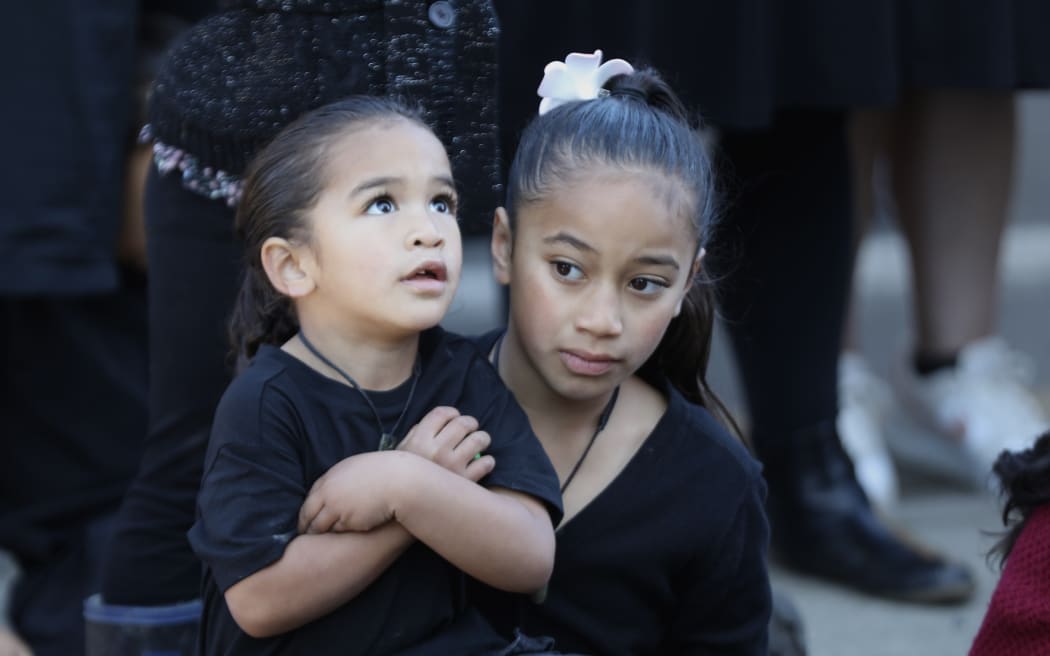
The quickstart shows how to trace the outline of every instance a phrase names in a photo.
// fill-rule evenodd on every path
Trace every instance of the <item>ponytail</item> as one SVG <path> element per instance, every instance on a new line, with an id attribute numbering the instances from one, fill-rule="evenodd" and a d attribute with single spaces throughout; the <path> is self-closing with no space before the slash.
<path id="1" fill-rule="evenodd" d="M 259 264 L 249 264 L 246 268 L 228 328 L 228 336 L 231 347 L 230 358 L 234 363 L 236 371 L 240 371 L 254 356 L 262 344 L 282 344 L 296 334 L 299 328 L 298 322 L 290 299 L 276 291 L 269 282 Z"/>
<path id="2" fill-rule="evenodd" d="M 724 403 L 710 387 L 706 378 L 714 332 L 715 302 L 713 288 L 709 282 L 696 280 L 684 297 L 679 315 L 673 319 L 653 354 L 643 366 L 643 370 L 660 372 L 678 391 L 687 400 L 708 410 L 728 429 L 742 441 L 746 441 L 744 434 Z"/>

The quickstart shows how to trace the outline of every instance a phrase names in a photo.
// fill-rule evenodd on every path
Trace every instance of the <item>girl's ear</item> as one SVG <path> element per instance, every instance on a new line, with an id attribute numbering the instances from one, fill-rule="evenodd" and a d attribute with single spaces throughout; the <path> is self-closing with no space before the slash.
<path id="1" fill-rule="evenodd" d="M 676 317 L 680 314 L 684 299 L 702 268 L 702 260 L 706 253 L 706 249 L 701 248 L 698 253 L 692 265 L 689 279 L 682 292 L 676 305 L 673 316 Z"/>
<path id="2" fill-rule="evenodd" d="M 309 263 L 305 260 L 309 258 L 309 250 L 302 247 L 294 245 L 286 239 L 272 236 L 264 242 L 261 248 L 261 259 L 263 267 L 270 282 L 277 291 L 292 298 L 299 298 L 313 291 L 316 285 L 315 281 L 309 272 Z"/>
<path id="3" fill-rule="evenodd" d="M 491 243 L 491 252 L 494 276 L 500 284 L 507 285 L 511 282 L 511 265 L 512 245 L 513 241 L 507 211 L 502 206 L 495 210 Z"/>

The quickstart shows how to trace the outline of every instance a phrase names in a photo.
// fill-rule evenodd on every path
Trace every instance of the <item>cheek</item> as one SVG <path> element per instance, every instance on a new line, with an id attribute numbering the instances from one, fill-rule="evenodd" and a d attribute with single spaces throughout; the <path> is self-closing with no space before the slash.
<path id="1" fill-rule="evenodd" d="M 673 317 L 674 303 L 667 303 L 665 307 L 661 306 L 659 310 L 638 313 L 632 323 L 633 341 L 636 347 L 639 363 L 644 362 L 654 352 L 665 333 Z"/>

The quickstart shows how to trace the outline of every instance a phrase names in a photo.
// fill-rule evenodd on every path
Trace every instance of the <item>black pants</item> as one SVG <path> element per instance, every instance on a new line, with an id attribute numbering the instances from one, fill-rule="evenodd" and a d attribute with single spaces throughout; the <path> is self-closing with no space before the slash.
<path id="1" fill-rule="evenodd" d="M 139 273 L 126 272 L 119 290 L 87 296 L 7 297 L 0 299 L 0 497 L 0 547 L 10 551 L 24 572 L 12 595 L 10 610 L 14 628 L 39 656 L 79 654 L 83 651 L 84 633 L 81 608 L 84 597 L 98 591 L 102 554 L 109 536 L 110 521 L 137 466 L 142 433 L 146 423 L 146 313 L 145 282 Z"/>
<path id="2" fill-rule="evenodd" d="M 843 114 L 839 112 L 783 112 L 767 130 L 723 134 L 719 167 L 726 193 L 725 218 L 710 249 L 713 269 L 724 278 L 719 281 L 720 304 L 733 345 L 751 419 L 753 441 L 760 455 L 768 448 L 775 447 L 797 431 L 835 418 L 837 411 L 837 365 L 849 295 L 852 264 L 850 175 Z"/>
<path id="3" fill-rule="evenodd" d="M 226 350 L 225 326 L 239 283 L 241 247 L 233 235 L 233 210 L 222 201 L 213 201 L 184 190 L 177 174 L 161 176 L 154 169 L 147 180 L 146 206 L 149 266 L 149 348 L 150 360 L 149 421 L 140 468 L 120 510 L 105 567 L 102 591 L 106 603 L 134 605 L 162 605 L 199 597 L 200 567 L 190 548 L 185 534 L 194 521 L 195 502 L 213 411 L 229 380 L 229 369 L 224 366 Z"/>

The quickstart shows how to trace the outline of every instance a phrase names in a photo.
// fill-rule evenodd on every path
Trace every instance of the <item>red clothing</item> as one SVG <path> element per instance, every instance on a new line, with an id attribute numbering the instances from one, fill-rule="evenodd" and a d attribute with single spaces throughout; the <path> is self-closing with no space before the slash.
<path id="1" fill-rule="evenodd" d="M 1033 512 L 1016 542 L 991 600 L 988 610 L 970 651 L 970 656 L 999 656 L 1007 654 L 1030 655 L 1050 655 L 1050 503 Z"/>

